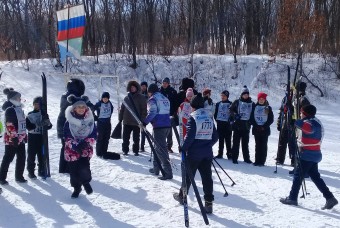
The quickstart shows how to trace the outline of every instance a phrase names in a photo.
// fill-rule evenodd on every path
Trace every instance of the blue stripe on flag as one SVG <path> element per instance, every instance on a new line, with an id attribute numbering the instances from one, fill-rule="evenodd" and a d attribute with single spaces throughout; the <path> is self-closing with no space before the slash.
<path id="1" fill-rule="evenodd" d="M 78 17 L 70 18 L 69 21 L 69 29 L 71 29 L 85 26 L 85 16 L 80 16 Z M 68 20 L 61 20 L 63 21 L 58 21 L 58 31 L 62 31 L 67 30 L 68 24 Z"/>

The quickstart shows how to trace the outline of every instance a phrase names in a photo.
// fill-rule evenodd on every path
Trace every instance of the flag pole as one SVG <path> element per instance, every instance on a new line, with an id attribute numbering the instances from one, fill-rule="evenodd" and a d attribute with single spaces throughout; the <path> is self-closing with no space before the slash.
<path id="1" fill-rule="evenodd" d="M 66 68 L 66 72 L 67 74 L 68 66 L 68 48 L 69 32 L 70 21 L 69 23 L 70 16 L 69 13 L 70 5 L 69 0 L 67 6 L 68 11 L 67 28 L 67 35 L 66 39 L 67 37 L 66 44 L 67 44 L 66 47 L 66 64 L 65 62 Z"/>

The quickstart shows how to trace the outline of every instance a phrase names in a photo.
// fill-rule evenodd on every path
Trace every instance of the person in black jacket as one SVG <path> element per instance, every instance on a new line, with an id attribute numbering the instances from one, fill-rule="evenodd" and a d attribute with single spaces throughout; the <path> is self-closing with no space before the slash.
<path id="1" fill-rule="evenodd" d="M 197 170 L 198 170 L 201 176 L 203 187 L 205 203 L 205 209 L 207 213 L 211 214 L 213 209 L 213 204 L 214 198 L 213 191 L 212 168 L 211 170 L 213 155 L 212 147 L 218 141 L 218 136 L 211 113 L 204 108 L 204 101 L 202 96 L 200 93 L 194 97 L 190 102 L 193 111 L 187 124 L 187 133 L 181 149 L 182 153 L 187 153 L 187 167 L 194 177 Z M 183 204 L 183 190 L 182 187 L 178 193 L 173 194 L 173 196 L 179 203 Z M 187 191 L 189 190 L 191 183 L 188 174 L 186 179 L 187 187 Z"/>
<path id="2" fill-rule="evenodd" d="M 27 159 L 27 167 L 28 175 L 30 179 L 36 179 L 37 177 L 34 172 L 36 164 L 35 161 L 36 155 L 38 159 L 38 176 L 44 177 L 43 157 L 42 150 L 43 142 L 42 127 L 45 126 L 49 129 L 51 129 L 52 125 L 49 119 L 42 121 L 42 117 L 40 109 L 40 105 L 42 101 L 42 97 L 34 97 L 33 104 L 34 110 L 28 113 L 26 120 L 26 126 L 36 126 L 32 129 L 28 129 L 28 136 Z"/>
<path id="3" fill-rule="evenodd" d="M 249 136 L 251 125 L 250 119 L 255 105 L 249 96 L 249 91 L 247 87 L 248 86 L 244 86 L 240 98 L 233 102 L 230 108 L 231 113 L 234 122 L 232 127 L 233 131 L 233 147 L 232 145 L 233 163 L 238 164 L 240 140 L 242 140 L 242 146 L 243 158 L 246 163 L 250 164 L 253 162 L 250 160 L 249 149 Z"/>
<path id="4" fill-rule="evenodd" d="M 63 138 L 63 131 L 64 125 L 66 121 L 65 115 L 65 111 L 68 106 L 71 104 L 67 101 L 67 97 L 72 94 L 76 96 L 77 97 L 79 97 L 83 95 L 85 91 L 85 85 L 83 81 L 79 79 L 73 78 L 68 81 L 67 86 L 67 91 L 61 96 L 60 105 L 60 110 L 57 121 L 57 137 L 61 139 L 62 147 L 60 153 L 59 169 L 59 173 L 69 173 L 67 166 L 67 164 L 64 158 L 64 154 L 65 142 Z"/>
<path id="5" fill-rule="evenodd" d="M 163 79 L 162 84 L 162 85 L 159 91 L 166 97 L 167 97 L 170 102 L 170 113 L 171 125 L 174 130 L 175 130 L 176 138 L 180 139 L 179 138 L 178 132 L 176 132 L 177 129 L 175 128 L 178 124 L 177 112 L 178 108 L 176 99 L 177 95 L 177 91 L 172 87 L 170 85 L 170 79 L 166 77 L 166 78 Z M 169 153 L 173 153 L 172 147 L 173 145 L 172 134 L 172 130 L 171 130 L 167 137 L 167 143 L 168 151 Z"/>
<path id="6" fill-rule="evenodd" d="M 105 158 L 107 153 L 110 136 L 111 128 L 111 117 L 114 109 L 112 104 L 109 99 L 110 99 L 110 94 L 107 92 L 103 92 L 101 98 L 101 100 L 95 104 L 94 108 L 97 113 L 98 114 L 94 117 L 97 122 L 97 133 L 98 131 L 96 146 L 96 155 L 99 157 L 103 157 Z"/>
<path id="7" fill-rule="evenodd" d="M 5 150 L 0 169 L 0 185 L 8 185 L 7 178 L 8 169 L 10 164 L 13 160 L 16 154 L 15 178 L 16 182 L 22 183 L 26 183 L 27 181 L 23 176 L 24 171 L 25 167 L 26 154 L 25 149 L 25 144 L 27 141 L 27 137 L 26 128 L 32 129 L 36 126 L 32 125 L 26 124 L 26 121 L 24 112 L 22 109 L 21 94 L 11 88 L 4 89 L 4 94 L 7 95 L 7 101 L 3 104 L 2 108 L 5 112 L 5 129 L 4 136 Z"/>
<path id="8" fill-rule="evenodd" d="M 258 95 L 258 101 L 255 106 L 253 110 L 252 121 L 253 128 L 252 129 L 252 133 L 255 138 L 255 161 L 254 166 L 264 166 L 267 156 L 267 150 L 268 138 L 270 134 L 270 125 L 272 124 L 274 119 L 272 109 L 268 102 L 266 98 L 268 94 L 261 92 Z"/>
<path id="9" fill-rule="evenodd" d="M 228 100 L 229 96 L 229 92 L 225 89 L 221 94 L 221 101 L 219 101 L 216 105 L 215 109 L 214 118 L 216 121 L 217 125 L 217 129 L 219 137 L 219 147 L 218 154 L 215 158 L 223 158 L 224 142 L 226 145 L 226 149 L 227 153 L 226 154 L 228 159 L 232 159 L 231 140 L 232 135 L 232 131 L 230 123 L 230 107 L 232 103 Z"/>
<path id="10" fill-rule="evenodd" d="M 140 87 L 141 85 L 141 93 L 146 99 L 147 101 L 148 99 L 148 91 L 147 93 L 148 83 L 146 81 L 142 81 L 144 82 L 141 82 Z M 145 152 L 145 133 L 142 129 L 141 132 L 141 137 L 140 150 L 141 152 Z"/>

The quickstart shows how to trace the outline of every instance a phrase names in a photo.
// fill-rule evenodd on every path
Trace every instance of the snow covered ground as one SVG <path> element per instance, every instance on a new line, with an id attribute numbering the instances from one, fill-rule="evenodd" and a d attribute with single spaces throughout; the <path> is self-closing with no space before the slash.
<path id="1" fill-rule="evenodd" d="M 15 161 L 11 164 L 8 175 L 9 186 L 3 186 L 3 192 L 0 196 L 0 227 L 184 227 L 183 208 L 173 199 L 172 194 L 178 191 L 181 183 L 180 166 L 180 157 L 177 152 L 169 156 L 177 169 L 174 169 L 174 179 L 169 181 L 161 181 L 149 174 L 150 162 L 150 147 L 146 147 L 146 152 L 137 157 L 132 155 L 123 156 L 121 160 L 115 161 L 104 160 L 94 156 L 91 162 L 93 178 L 92 185 L 95 192 L 88 197 L 83 191 L 78 199 L 71 199 L 72 190 L 68 175 L 58 173 L 60 142 L 56 135 L 56 123 L 59 110 L 59 98 L 65 90 L 65 82 L 63 73 L 53 67 L 53 61 L 44 59 L 25 62 L 0 62 L 0 70 L 3 74 L 0 83 L 0 89 L 10 86 L 22 93 L 22 97 L 25 101 L 25 114 L 32 109 L 32 101 L 34 97 L 41 94 L 40 72 L 46 72 L 48 83 L 48 111 L 54 127 L 49 131 L 51 175 L 47 180 L 29 180 L 27 184 L 19 184 L 14 181 Z M 225 159 L 218 161 L 237 184 L 231 188 L 231 182 L 220 170 L 219 172 L 229 194 L 228 198 L 223 196 L 225 192 L 215 172 L 213 173 L 215 198 L 213 215 L 209 215 L 210 227 L 340 227 L 340 210 L 338 206 L 328 212 L 320 209 L 325 204 L 325 199 L 310 180 L 306 179 L 307 190 L 310 194 L 304 199 L 299 199 L 299 207 L 281 205 L 279 199 L 288 195 L 293 178 L 287 173 L 292 168 L 288 166 L 278 166 L 278 174 L 274 174 L 278 137 L 278 133 L 274 122 L 269 140 L 268 159 L 265 167 L 257 167 L 241 162 L 237 165 Z M 231 56 L 202 56 L 195 57 L 195 74 L 198 90 L 207 87 L 212 88 L 214 101 L 218 101 L 220 92 L 224 89 L 230 90 L 232 100 L 239 96 L 242 86 L 246 84 L 250 87 L 251 96 L 256 100 L 257 92 L 261 90 L 269 94 L 269 101 L 273 108 L 276 120 L 280 101 L 284 94 L 284 84 L 286 80 L 286 68 L 279 64 L 267 66 L 263 56 L 249 56 L 240 58 L 239 64 L 233 64 Z M 304 67 L 314 71 L 310 78 L 326 92 L 327 97 L 319 99 L 317 90 L 308 87 L 307 92 L 318 109 L 318 116 L 325 126 L 325 136 L 322 146 L 323 160 L 318 166 L 326 183 L 337 198 L 340 199 L 340 175 L 339 156 L 340 124 L 339 111 L 340 105 L 337 99 L 339 92 L 339 82 L 333 80 L 329 74 L 316 73 L 322 61 L 316 57 L 306 60 Z M 73 65 L 72 71 L 86 75 L 115 74 L 120 77 L 120 99 L 125 96 L 125 86 L 129 79 L 153 81 L 154 77 L 151 73 L 153 69 L 159 81 L 168 75 L 177 88 L 181 78 L 188 75 L 187 57 L 172 57 L 170 62 L 154 58 L 149 65 L 140 57 L 139 67 L 135 72 L 126 65 L 130 62 L 122 56 L 117 59 L 102 56 L 98 65 L 93 64 L 93 59 L 84 57 L 82 61 Z M 94 103 L 100 90 L 108 90 L 112 94 L 116 93 L 113 82 L 106 81 L 98 91 L 99 80 L 85 77 L 86 93 Z M 188 195 L 190 227 L 205 227 L 192 188 Z M 120 152 L 122 141 L 110 139 L 109 151 Z M 112 96 L 112 101 L 116 110 L 112 118 L 113 125 L 117 124 L 117 96 Z M 254 159 L 254 141 L 252 136 L 249 144 L 252 161 Z M 277 61 L 295 66 L 294 60 L 288 59 Z M 202 195 L 202 187 L 198 173 L 195 180 Z M 1 141 L 0 150 L 1 160 L 4 152 L 4 145 Z M 5 95 L 0 93 L 0 102 L 6 100 Z M 217 155 L 217 144 L 213 150 Z"/>

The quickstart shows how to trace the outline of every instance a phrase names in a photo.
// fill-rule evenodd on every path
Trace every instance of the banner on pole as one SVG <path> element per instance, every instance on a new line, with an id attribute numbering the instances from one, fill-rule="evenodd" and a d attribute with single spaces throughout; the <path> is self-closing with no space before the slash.
<path id="1" fill-rule="evenodd" d="M 61 10 L 57 11 L 58 25 L 58 35 L 57 39 L 59 47 L 60 55 L 61 62 L 65 61 L 66 57 L 71 57 L 80 58 L 81 53 L 82 49 L 82 41 L 85 30 L 85 14 L 84 5 L 78 5 L 76 6 L 71 6 Z"/>

